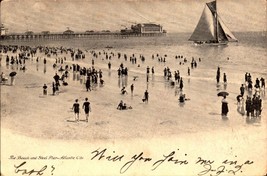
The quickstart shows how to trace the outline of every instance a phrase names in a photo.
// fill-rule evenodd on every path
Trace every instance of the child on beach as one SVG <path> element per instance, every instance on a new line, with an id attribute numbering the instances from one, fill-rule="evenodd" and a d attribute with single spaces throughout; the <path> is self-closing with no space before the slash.
<path id="1" fill-rule="evenodd" d="M 149 94 L 147 90 L 144 92 L 144 99 L 143 97 L 142 101 L 148 103 Z"/>
<path id="2" fill-rule="evenodd" d="M 0 82 L 5 83 L 8 79 L 2 71 L 1 75 Z"/>

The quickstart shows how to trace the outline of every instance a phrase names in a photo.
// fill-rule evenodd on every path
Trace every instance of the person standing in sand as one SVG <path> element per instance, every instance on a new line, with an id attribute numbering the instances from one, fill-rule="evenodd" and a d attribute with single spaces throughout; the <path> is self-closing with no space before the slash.
<path id="1" fill-rule="evenodd" d="M 240 94 L 243 98 L 243 96 L 245 92 L 245 88 L 243 83 L 240 88 Z"/>
<path id="2" fill-rule="evenodd" d="M 55 83 L 53 81 L 52 83 L 52 95 L 55 95 L 56 91 Z"/>
<path id="3" fill-rule="evenodd" d="M 223 78 L 224 84 L 227 84 L 227 78 L 226 73 L 224 73 Z"/>
<path id="4" fill-rule="evenodd" d="M 79 106 L 78 99 L 76 99 L 74 104 L 73 105 L 72 109 L 74 110 L 75 116 L 75 121 L 79 121 L 79 110 L 80 110 Z"/>
<path id="5" fill-rule="evenodd" d="M 260 82 L 261 80 L 261 88 L 265 89 L 265 79 L 261 77 Z"/>
<path id="6" fill-rule="evenodd" d="M 88 76 L 86 82 L 86 88 L 87 92 L 89 89 L 91 92 L 91 87 L 90 89 L 91 85 L 90 76 Z"/>
<path id="7" fill-rule="evenodd" d="M 109 71 L 111 68 L 111 63 L 109 61 L 108 65 Z"/>
<path id="8" fill-rule="evenodd" d="M 216 81 L 217 79 L 217 85 L 220 81 L 220 67 L 218 67 L 217 70 Z"/>
<path id="9" fill-rule="evenodd" d="M 221 111 L 222 116 L 227 116 L 227 115 L 229 111 L 228 107 L 228 103 L 226 99 L 226 96 L 224 96 L 222 100 L 222 113 Z"/>
<path id="10" fill-rule="evenodd" d="M 86 122 L 88 122 L 89 114 L 89 112 L 91 112 L 90 102 L 88 102 L 88 98 L 85 98 L 85 102 L 83 104 L 83 108 L 85 112 L 86 118 Z"/>
<path id="11" fill-rule="evenodd" d="M 184 86 L 183 83 L 182 76 L 180 79 L 180 86 L 179 86 L 181 91 L 182 91 Z"/>
<path id="12" fill-rule="evenodd" d="M 131 95 L 133 95 L 134 88 L 134 84 L 131 84 Z"/>
<path id="13" fill-rule="evenodd" d="M 59 82 L 60 78 L 58 74 L 56 73 L 54 77 L 53 77 L 55 81 L 55 83 L 59 85 Z"/>
<path id="14" fill-rule="evenodd" d="M 47 86 L 48 85 L 44 84 L 43 89 L 43 95 L 47 95 Z"/>
<path id="15" fill-rule="evenodd" d="M 190 68 L 188 66 L 188 76 L 190 76 Z"/>

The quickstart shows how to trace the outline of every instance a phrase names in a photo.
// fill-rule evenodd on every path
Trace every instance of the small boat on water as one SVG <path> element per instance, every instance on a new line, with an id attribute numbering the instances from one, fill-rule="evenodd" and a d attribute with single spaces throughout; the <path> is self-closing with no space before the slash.
<path id="1" fill-rule="evenodd" d="M 230 42 L 239 42 L 236 38 L 232 33 L 226 26 L 220 17 L 217 12 L 217 4 L 216 0 L 206 4 L 203 11 L 199 21 L 194 31 L 189 39 L 189 41 L 194 41 L 194 44 L 199 45 L 227 45 L 229 41 Z"/>

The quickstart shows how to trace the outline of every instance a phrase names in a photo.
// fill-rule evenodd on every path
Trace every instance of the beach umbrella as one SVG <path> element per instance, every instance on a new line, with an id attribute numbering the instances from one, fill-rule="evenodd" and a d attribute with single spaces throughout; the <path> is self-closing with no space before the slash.
<path id="1" fill-rule="evenodd" d="M 219 96 L 228 96 L 230 94 L 227 92 L 223 91 L 221 92 L 220 92 L 216 95 Z"/>
<path id="2" fill-rule="evenodd" d="M 8 75 L 12 77 L 16 75 L 18 73 L 14 72 L 12 72 Z"/>

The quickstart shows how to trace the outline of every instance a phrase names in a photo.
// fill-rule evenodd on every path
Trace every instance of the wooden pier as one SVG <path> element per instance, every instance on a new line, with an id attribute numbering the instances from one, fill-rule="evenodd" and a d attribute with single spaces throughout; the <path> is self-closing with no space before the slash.
<path id="1" fill-rule="evenodd" d="M 69 39 L 80 38 L 99 39 L 119 38 L 121 38 L 140 37 L 147 37 L 164 36 L 167 34 L 165 33 L 150 33 L 130 34 L 123 34 L 119 32 L 93 32 L 89 33 L 75 33 L 71 34 L 55 33 L 51 33 L 47 34 L 39 33 L 27 34 L 23 33 L 17 34 L 9 34 L 2 36 L 1 35 L 1 40 L 54 40 Z"/>

